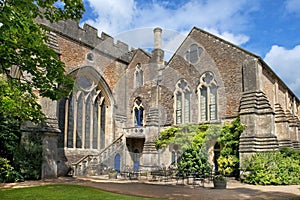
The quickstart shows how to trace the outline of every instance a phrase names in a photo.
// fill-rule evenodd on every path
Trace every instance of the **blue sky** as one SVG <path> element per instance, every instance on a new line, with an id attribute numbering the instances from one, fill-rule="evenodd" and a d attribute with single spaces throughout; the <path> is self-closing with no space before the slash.
<path id="1" fill-rule="evenodd" d="M 97 28 L 100 34 L 103 31 L 110 35 L 123 41 L 134 47 L 140 47 L 146 49 L 153 47 L 153 38 L 152 29 L 157 26 L 162 28 L 164 37 L 163 44 L 165 51 L 172 54 L 191 29 L 195 26 L 216 35 L 237 45 L 259 56 L 266 61 L 269 65 L 286 84 L 300 97 L 300 0 L 188 0 L 161 0 L 96 0 L 84 0 L 86 11 L 80 23 L 87 23 Z"/>

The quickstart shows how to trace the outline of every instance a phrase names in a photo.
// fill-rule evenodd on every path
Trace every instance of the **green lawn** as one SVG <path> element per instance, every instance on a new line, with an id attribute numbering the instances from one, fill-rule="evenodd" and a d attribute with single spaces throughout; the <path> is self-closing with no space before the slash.
<path id="1" fill-rule="evenodd" d="M 83 186 L 71 185 L 67 185 L 58 184 L 54 185 L 49 185 L 30 187 L 25 188 L 7 189 L 0 189 L 0 200 L 16 200 L 14 199 L 22 200 L 69 200 L 67 199 L 74 200 L 132 200 L 149 200 L 153 198 L 146 198 L 130 196 L 117 194 L 103 191 L 88 187 Z"/>

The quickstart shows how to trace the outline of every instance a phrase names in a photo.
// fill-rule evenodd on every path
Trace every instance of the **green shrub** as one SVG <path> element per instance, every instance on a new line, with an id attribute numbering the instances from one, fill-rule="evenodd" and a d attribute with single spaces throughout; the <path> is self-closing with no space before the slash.
<path id="1" fill-rule="evenodd" d="M 239 175 L 239 138 L 245 127 L 240 122 L 240 117 L 238 116 L 235 120 L 230 123 L 227 123 L 223 125 L 220 136 L 218 139 L 218 141 L 222 148 L 220 152 L 220 156 L 217 161 L 218 163 L 218 170 L 221 174 L 229 176 L 233 176 L 238 177 Z"/>
<path id="2" fill-rule="evenodd" d="M 300 184 L 300 160 L 295 158 L 294 156 L 288 156 L 284 153 L 278 152 L 272 152 L 260 153 L 254 154 L 251 158 L 244 160 L 245 167 L 244 171 L 246 171 L 242 180 L 243 182 L 252 184 L 269 185 L 281 185 L 296 184 Z M 296 154 L 295 152 L 291 154 Z"/>
<path id="3" fill-rule="evenodd" d="M 199 148 L 195 148 L 191 146 L 189 147 L 191 148 L 186 149 L 180 158 L 180 160 L 178 164 L 178 169 L 182 175 L 186 176 L 189 175 L 196 173 L 203 174 L 203 175 L 208 173 L 211 171 L 211 167 L 208 161 L 208 157 L 206 153 L 200 149 Z"/>
<path id="4" fill-rule="evenodd" d="M 16 169 L 16 170 L 20 172 L 21 173 L 25 180 L 36 180 L 41 178 L 42 155 L 43 150 L 41 136 L 37 133 L 31 133 L 26 135 L 22 140 L 18 148 L 15 153 L 14 160 L 14 165 Z"/>
<path id="5" fill-rule="evenodd" d="M 4 158 L 0 157 L 0 182 L 16 182 L 23 181 L 23 177 L 16 171 L 14 169 L 9 163 L 9 160 L 8 160 Z"/>

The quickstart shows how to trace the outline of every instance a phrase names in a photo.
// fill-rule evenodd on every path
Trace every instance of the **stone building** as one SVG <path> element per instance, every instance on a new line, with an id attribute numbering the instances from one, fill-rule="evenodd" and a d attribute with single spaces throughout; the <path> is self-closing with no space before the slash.
<path id="1" fill-rule="evenodd" d="M 66 65 L 66 72 L 72 75 L 75 80 L 74 90 L 68 97 L 58 102 L 53 102 L 47 99 L 39 99 L 44 111 L 49 119 L 43 130 L 47 133 L 44 140 L 46 149 L 45 157 L 48 162 L 44 163 L 44 177 L 65 175 L 71 165 L 74 169 L 75 175 L 90 174 L 99 174 L 102 166 L 109 166 L 121 171 L 126 167 L 137 170 L 151 170 L 158 166 L 164 165 L 169 166 L 174 160 L 179 150 L 175 145 L 161 150 L 156 149 L 154 143 L 159 131 L 168 126 L 192 123 L 210 123 L 219 124 L 233 119 L 240 115 L 242 123 L 247 126 L 240 138 L 240 159 L 255 152 L 275 150 L 281 147 L 300 148 L 300 134 L 300 103 L 298 98 L 261 58 L 239 47 L 198 28 L 194 27 L 168 62 L 164 61 L 164 52 L 162 48 L 162 29 L 154 28 L 154 48 L 150 54 L 141 49 L 129 49 L 127 44 L 120 41 L 115 42 L 112 37 L 103 32 L 99 38 L 97 29 L 86 24 L 81 28 L 74 21 L 66 21 L 55 24 L 50 24 L 45 21 L 39 21 L 51 30 L 49 37 L 49 46 L 55 50 Z"/>

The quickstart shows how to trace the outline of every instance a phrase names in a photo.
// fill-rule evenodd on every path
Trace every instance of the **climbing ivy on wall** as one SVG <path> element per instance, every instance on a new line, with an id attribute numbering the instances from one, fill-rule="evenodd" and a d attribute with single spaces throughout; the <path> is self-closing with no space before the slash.
<path id="1" fill-rule="evenodd" d="M 190 124 L 188 125 L 179 126 L 175 127 L 171 127 L 165 130 L 160 133 L 160 138 L 156 141 L 156 145 L 158 148 L 167 146 L 169 144 L 178 144 L 183 152 L 177 165 L 179 172 L 184 176 L 191 174 L 198 173 L 205 174 L 211 172 L 211 167 L 208 161 L 208 157 L 207 150 L 209 146 L 212 141 L 216 141 L 216 139 L 220 133 L 220 126 L 216 125 L 204 125 Z"/>
<path id="2" fill-rule="evenodd" d="M 201 146 L 204 140 L 206 133 L 207 128 L 208 129 L 209 125 L 187 124 L 189 125 L 177 126 L 173 126 L 166 129 L 160 132 L 160 137 L 155 142 L 157 148 L 165 147 L 170 144 L 176 144 L 180 145 L 182 150 L 189 148 L 189 144 L 190 146 L 192 144 L 194 146 L 200 145 Z"/>
<path id="3" fill-rule="evenodd" d="M 218 139 L 218 143 L 219 143 L 221 147 L 220 156 L 217 161 L 218 163 L 218 169 L 221 174 L 229 176 L 233 176 L 238 177 L 239 175 L 239 138 L 245 127 L 245 126 L 240 123 L 240 117 L 238 116 L 235 120 L 230 123 L 225 123 L 222 128 L 220 136 Z"/>
<path id="4" fill-rule="evenodd" d="M 160 138 L 156 140 L 156 147 L 158 148 L 165 147 L 170 144 L 178 144 L 181 148 L 182 152 L 184 152 L 181 157 L 178 167 L 186 170 L 190 169 L 194 171 L 200 169 L 199 166 L 202 166 L 201 170 L 208 167 L 205 165 L 208 164 L 208 158 L 207 151 L 210 146 L 217 140 L 221 147 L 220 156 L 217 161 L 218 163 L 218 169 L 221 174 L 229 176 L 239 176 L 239 138 L 244 129 L 244 125 L 240 124 L 240 117 L 237 117 L 235 120 L 229 123 L 225 123 L 223 126 L 217 125 L 207 124 L 203 125 L 195 124 L 191 124 L 180 126 L 174 126 L 166 129 L 160 132 Z"/>

